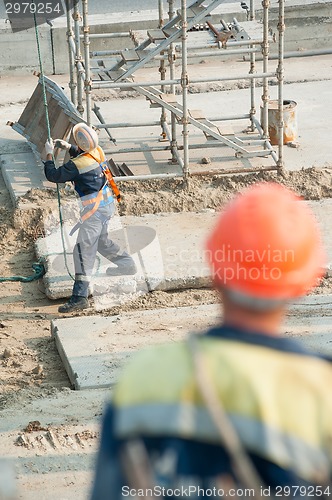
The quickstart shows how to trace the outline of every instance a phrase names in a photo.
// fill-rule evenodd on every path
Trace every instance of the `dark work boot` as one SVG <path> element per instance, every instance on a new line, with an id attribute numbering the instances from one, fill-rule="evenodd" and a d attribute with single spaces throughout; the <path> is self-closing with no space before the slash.
<path id="1" fill-rule="evenodd" d="M 137 272 L 137 268 L 135 263 L 131 256 L 126 252 L 124 252 L 123 255 L 112 258 L 111 262 L 115 264 L 118 267 L 109 267 L 106 271 L 107 275 L 112 276 L 135 275 Z"/>
<path id="2" fill-rule="evenodd" d="M 88 308 L 89 307 L 89 303 L 87 298 L 75 295 L 73 295 L 67 302 L 58 308 L 58 312 L 63 313 L 67 313 Z"/>

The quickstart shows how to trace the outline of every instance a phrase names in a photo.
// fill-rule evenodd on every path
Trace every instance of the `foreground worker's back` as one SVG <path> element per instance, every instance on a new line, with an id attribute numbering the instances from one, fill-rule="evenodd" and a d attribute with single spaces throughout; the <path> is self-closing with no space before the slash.
<path id="1" fill-rule="evenodd" d="M 207 242 L 213 282 L 221 298 L 224 324 L 199 337 L 190 337 L 189 341 L 154 348 L 137 356 L 124 372 L 115 391 L 113 401 L 105 415 L 93 500 L 119 499 L 125 497 L 162 498 L 251 497 L 329 498 L 332 494 L 329 484 L 332 479 L 332 362 L 305 351 L 300 344 L 280 336 L 288 302 L 306 294 L 316 285 L 323 274 L 325 256 L 317 223 L 309 208 L 290 191 L 276 184 L 262 183 L 250 188 L 231 202 L 220 216 Z"/>
<path id="2" fill-rule="evenodd" d="M 326 476 L 332 477 L 332 364 L 307 352 L 297 343 L 285 338 L 276 338 L 226 327 L 219 327 L 211 330 L 199 339 L 199 348 L 207 361 L 217 393 L 230 419 L 264 483 L 274 489 L 301 486 L 298 498 L 312 497 L 316 487 L 326 490 Z M 228 455 L 220 442 L 220 436 L 200 395 L 195 379 L 193 364 L 187 342 L 158 347 L 142 353 L 128 366 L 115 391 L 113 401 L 106 413 L 93 499 L 120 499 L 127 491 L 128 482 L 121 464 L 121 449 L 124 443 L 136 438 L 142 439 L 148 452 L 153 469 L 154 485 L 167 487 L 170 493 L 180 486 L 194 486 L 203 490 L 222 489 L 231 477 L 237 487 Z M 200 498 L 198 491 L 191 489 L 191 498 Z"/>

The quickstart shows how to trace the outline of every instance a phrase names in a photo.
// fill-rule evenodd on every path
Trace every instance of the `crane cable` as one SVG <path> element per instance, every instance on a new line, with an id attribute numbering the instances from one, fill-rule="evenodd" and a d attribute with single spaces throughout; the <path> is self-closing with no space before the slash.
<path id="1" fill-rule="evenodd" d="M 40 81 L 42 86 L 43 98 L 45 110 L 46 123 L 48 140 L 51 141 L 51 131 L 50 124 L 46 91 L 42 59 L 41 54 L 38 26 L 36 16 L 36 10 L 35 8 L 33 14 L 34 20 L 34 24 L 38 55 L 40 72 Z M 64 233 L 61 200 L 59 185 L 57 183 L 57 197 L 59 217 L 61 238 L 66 271 L 72 280 L 75 280 L 69 269 L 66 250 Z M 53 158 L 53 162 L 55 162 L 54 153 L 52 153 Z M 34 0 L 30 3 L 35 4 Z"/>

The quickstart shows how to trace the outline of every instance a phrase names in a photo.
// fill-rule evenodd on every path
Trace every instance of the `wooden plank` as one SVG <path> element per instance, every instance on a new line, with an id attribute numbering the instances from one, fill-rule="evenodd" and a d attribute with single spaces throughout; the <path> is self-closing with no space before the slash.
<path id="1" fill-rule="evenodd" d="M 202 110 L 190 109 L 192 110 L 188 110 L 189 115 L 194 119 L 197 120 L 203 120 L 207 118 L 204 115 Z"/>
<path id="2" fill-rule="evenodd" d="M 148 31 L 147 32 L 148 38 L 154 43 L 162 41 L 166 39 L 166 36 L 164 32 L 160 29 L 153 29 Z"/>
<path id="3" fill-rule="evenodd" d="M 38 113 L 38 106 L 43 96 L 42 92 L 42 88 L 40 84 L 38 84 L 28 102 L 19 119 L 18 122 L 24 127 L 28 124 L 31 119 L 31 115 L 34 115 Z"/>

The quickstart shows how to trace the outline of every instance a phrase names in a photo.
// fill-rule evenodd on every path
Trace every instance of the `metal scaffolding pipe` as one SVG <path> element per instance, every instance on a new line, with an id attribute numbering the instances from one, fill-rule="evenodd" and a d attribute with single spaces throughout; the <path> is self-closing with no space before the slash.
<path id="1" fill-rule="evenodd" d="M 83 102 L 83 91 L 82 70 L 83 68 L 82 63 L 82 59 L 80 43 L 80 21 L 81 17 L 79 11 L 79 3 L 74 1 L 74 11 L 73 16 L 74 22 L 75 44 L 75 61 L 77 73 L 77 108 L 78 112 L 82 115 L 84 111 Z"/>
<path id="2" fill-rule="evenodd" d="M 250 112 L 251 132 L 254 132 L 255 128 L 254 121 L 253 123 L 252 117 L 256 115 L 256 102 L 255 98 L 256 84 L 256 80 L 252 79 L 250 82 L 250 91 L 251 105 Z M 250 53 L 250 67 L 249 74 L 255 74 L 256 68 L 256 57 L 255 53 Z M 254 0 L 250 0 L 249 18 L 251 22 L 255 19 L 255 9 Z M 250 47 L 252 48 L 254 47 L 254 43 L 251 39 L 251 43 Z"/>
<path id="3" fill-rule="evenodd" d="M 84 86 L 86 101 L 86 120 L 88 125 L 91 126 L 91 102 L 92 104 L 91 96 L 92 84 L 90 72 L 90 59 L 89 48 L 90 44 L 89 33 L 90 30 L 88 22 L 88 0 L 82 0 L 83 14 L 83 33 L 84 39 L 83 38 L 84 49 L 84 55 L 85 75 Z"/>
<path id="4" fill-rule="evenodd" d="M 134 128 L 150 126 L 159 126 L 161 121 L 150 121 L 152 122 L 136 123 L 129 122 L 111 123 L 102 123 L 94 124 L 94 128 L 100 129 L 115 128 Z M 248 119 L 250 116 L 249 112 L 248 114 L 238 115 L 232 115 L 220 117 L 213 117 L 207 119 L 213 122 L 224 121 L 239 120 Z"/>
<path id="5" fill-rule="evenodd" d="M 125 82 L 93 81 L 93 88 L 97 89 L 104 88 L 118 88 L 122 89 L 140 87 L 144 87 L 166 85 L 182 85 L 182 79 L 176 79 L 174 80 L 166 80 L 163 82 L 158 81 L 140 82 Z M 245 79 L 250 80 L 254 79 L 271 78 L 277 78 L 276 72 L 270 72 L 268 73 L 259 73 L 251 74 L 245 73 L 240 75 L 232 76 L 214 77 L 202 78 L 198 78 L 190 80 L 190 84 L 203 83 L 226 81 L 233 81 L 241 79 Z"/>
<path id="6" fill-rule="evenodd" d="M 76 93 L 76 89 L 77 85 L 75 81 L 75 66 L 74 55 L 72 51 L 71 42 L 74 44 L 74 40 L 73 39 L 74 35 L 72 27 L 72 23 L 69 2 L 69 0 L 66 0 L 66 9 L 67 31 L 66 33 L 67 37 L 68 50 L 69 72 L 70 78 L 69 85 L 71 96 L 71 100 L 75 107 L 77 104 Z"/>
<path id="7" fill-rule="evenodd" d="M 278 77 L 278 160 L 277 165 L 281 173 L 284 166 L 283 152 L 284 134 L 283 103 L 283 94 L 284 72 L 284 66 L 283 62 L 284 58 L 284 43 L 285 23 L 284 0 L 279 0 L 279 17 L 278 24 L 279 40 L 278 63 L 277 75 Z"/>
<path id="8" fill-rule="evenodd" d="M 91 39 L 98 38 L 128 38 L 130 37 L 128 33 L 122 32 L 118 32 L 120 33 L 90 33 L 90 37 Z M 80 35 L 80 38 L 84 38 L 84 35 Z M 67 1 L 69 0 L 65 0 Z"/>
<path id="9" fill-rule="evenodd" d="M 183 159 L 183 172 L 185 177 L 188 177 L 189 173 L 189 143 L 188 139 L 189 133 L 188 127 L 189 123 L 188 118 L 188 107 L 187 100 L 189 81 L 188 75 L 187 56 L 187 40 L 188 36 L 187 31 L 188 26 L 187 21 L 187 4 L 186 0 L 181 0 L 181 18 L 182 40 L 182 71 L 181 76 L 182 98 L 182 119 L 183 131 L 182 129 L 184 154 Z"/>
<path id="10" fill-rule="evenodd" d="M 278 156 L 277 156 L 268 139 L 266 139 L 265 142 L 265 146 L 270 152 L 271 150 L 271 156 L 277 165 L 278 167 Z M 254 118 L 253 116 L 253 120 L 255 124 L 256 128 L 260 134 L 263 139 L 264 137 L 264 132 L 260 123 L 255 116 Z"/>
<path id="11" fill-rule="evenodd" d="M 164 15 L 163 0 L 158 0 L 158 5 L 159 19 L 158 28 L 161 29 L 164 25 Z M 166 69 L 165 65 L 166 57 L 161 57 L 160 62 L 159 70 L 161 82 L 162 82 L 166 79 Z M 165 138 L 165 134 L 163 126 L 164 122 L 166 122 L 167 117 L 165 108 L 162 108 L 161 112 L 160 121 L 161 131 L 162 129 L 161 135 L 164 139 Z M 162 83 L 161 88 L 161 92 L 165 93 L 165 85 Z M 164 52 L 161 52 L 161 56 L 164 56 Z"/>
<path id="12" fill-rule="evenodd" d="M 175 149 L 173 145 L 172 147 L 171 133 L 168 126 L 166 122 L 164 122 L 163 125 L 163 127 L 165 134 L 171 145 L 172 159 L 174 156 L 177 160 L 177 161 L 183 172 L 184 170 L 184 164 L 183 160 L 180 155 L 177 146 Z"/>
<path id="13" fill-rule="evenodd" d="M 263 54 L 263 72 L 268 73 L 269 52 L 269 12 L 270 0 L 263 0 L 262 4 L 263 6 L 263 44 L 262 48 Z M 269 94 L 269 83 L 267 78 L 263 78 L 263 87 L 262 100 L 263 104 L 262 115 L 262 126 L 265 138 L 269 137 L 268 128 L 268 116 Z"/>
<path id="14" fill-rule="evenodd" d="M 81 61 L 76 61 L 76 47 L 75 43 L 73 39 L 69 39 L 70 45 L 74 59 L 76 62 L 75 64 L 81 79 L 83 85 L 85 78 L 85 70 L 83 65 Z"/>
<path id="15" fill-rule="evenodd" d="M 177 163 L 177 157 L 172 151 L 177 151 L 177 142 L 176 117 L 174 113 L 171 113 L 171 133 L 172 159 L 172 163 Z M 169 47 L 168 54 L 169 70 L 170 80 L 175 80 L 175 58 L 174 45 L 172 42 Z M 174 0 L 168 0 L 169 8 L 168 15 L 170 22 L 175 17 Z M 175 86 L 171 84 L 170 88 L 170 92 L 175 95 Z"/>
<path id="16" fill-rule="evenodd" d="M 255 20 L 255 0 L 250 0 L 250 7 L 249 20 L 251 21 Z"/>
<path id="17" fill-rule="evenodd" d="M 217 44 L 216 43 L 206 44 L 197 44 L 193 45 L 190 47 L 188 47 L 189 53 L 190 55 L 190 50 L 204 49 L 209 48 L 214 48 L 222 51 L 223 50 L 226 52 L 228 51 L 228 48 L 240 46 L 257 45 L 262 45 L 262 40 L 260 39 L 250 39 L 246 40 L 241 40 L 233 41 L 231 40 L 227 42 L 227 48 L 223 49 L 223 48 L 219 48 Z M 176 45 L 175 48 L 176 52 L 181 52 L 181 48 L 180 45 Z"/>
<path id="18" fill-rule="evenodd" d="M 121 49 L 117 49 L 115 50 L 111 50 L 97 51 L 93 51 L 90 53 L 91 57 L 111 56 L 120 55 L 122 54 L 123 50 Z"/>

